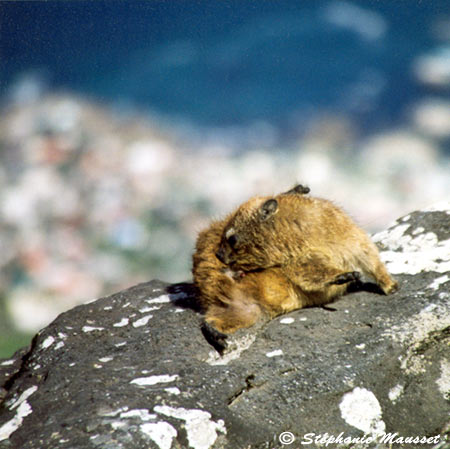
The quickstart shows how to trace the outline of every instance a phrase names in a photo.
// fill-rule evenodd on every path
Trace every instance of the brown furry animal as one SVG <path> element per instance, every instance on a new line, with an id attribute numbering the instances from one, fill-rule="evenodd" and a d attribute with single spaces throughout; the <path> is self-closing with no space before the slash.
<path id="1" fill-rule="evenodd" d="M 397 282 L 391 278 L 379 257 L 377 249 L 365 232 L 361 229 L 340 209 L 327 200 L 305 196 L 310 190 L 302 186 L 297 186 L 289 191 L 274 197 L 257 197 L 250 199 L 224 220 L 215 222 L 199 235 L 193 261 L 194 282 L 200 293 L 200 301 L 205 311 L 206 329 L 221 346 L 224 342 L 225 334 L 253 325 L 262 314 L 272 317 L 307 306 L 326 304 L 347 291 L 348 287 L 361 284 L 360 277 L 361 272 L 373 278 L 384 293 L 389 294 L 397 289 Z"/>

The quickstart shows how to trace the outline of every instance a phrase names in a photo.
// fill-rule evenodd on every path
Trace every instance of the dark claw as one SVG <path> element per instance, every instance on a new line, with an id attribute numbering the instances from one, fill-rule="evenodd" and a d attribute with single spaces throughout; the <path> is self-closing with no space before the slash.
<path id="1" fill-rule="evenodd" d="M 363 291 L 377 294 L 384 295 L 385 294 L 383 290 L 376 284 L 372 282 L 355 282 L 348 285 L 347 293 L 351 293 Z"/>
<path id="2" fill-rule="evenodd" d="M 350 282 L 354 282 L 358 281 L 358 283 L 361 279 L 361 274 L 356 271 L 352 271 L 354 272 L 350 272 L 339 274 L 341 275 L 336 276 L 334 280 L 329 283 L 331 284 L 340 285 L 345 284 Z"/>
<path id="3" fill-rule="evenodd" d="M 228 337 L 227 335 L 219 331 L 206 322 L 203 322 L 201 326 L 201 330 L 204 336 L 208 343 L 216 349 L 221 355 L 227 347 L 228 345 L 226 341 Z"/>
<path id="4" fill-rule="evenodd" d="M 307 194 L 310 192 L 310 188 L 300 184 L 298 185 L 297 185 L 288 191 L 283 194 Z"/>

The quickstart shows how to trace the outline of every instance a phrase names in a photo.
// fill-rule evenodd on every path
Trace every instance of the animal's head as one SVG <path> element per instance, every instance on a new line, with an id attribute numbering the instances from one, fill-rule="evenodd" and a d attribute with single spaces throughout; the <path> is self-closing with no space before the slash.
<path id="1" fill-rule="evenodd" d="M 274 256 L 269 253 L 268 241 L 273 239 L 274 228 L 273 221 L 278 211 L 279 205 L 277 199 L 256 197 L 243 204 L 239 208 L 226 225 L 223 232 L 220 245 L 216 254 L 217 258 L 227 265 L 235 269 L 240 269 L 246 271 L 250 271 L 269 267 L 273 266 Z"/>

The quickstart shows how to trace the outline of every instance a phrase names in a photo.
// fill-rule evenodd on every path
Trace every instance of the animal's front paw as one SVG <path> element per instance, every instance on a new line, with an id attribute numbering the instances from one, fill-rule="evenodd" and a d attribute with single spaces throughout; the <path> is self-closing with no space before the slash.
<path id="1" fill-rule="evenodd" d="M 207 322 L 202 322 L 201 330 L 205 338 L 211 346 L 212 346 L 221 354 L 224 352 L 228 345 L 227 340 L 228 336 L 221 332 L 216 329 Z"/>
<path id="2" fill-rule="evenodd" d="M 221 270 L 222 273 L 227 276 L 231 279 L 235 281 L 238 281 L 245 277 L 246 274 L 247 273 L 241 270 L 232 270 L 231 268 L 227 267 Z"/>

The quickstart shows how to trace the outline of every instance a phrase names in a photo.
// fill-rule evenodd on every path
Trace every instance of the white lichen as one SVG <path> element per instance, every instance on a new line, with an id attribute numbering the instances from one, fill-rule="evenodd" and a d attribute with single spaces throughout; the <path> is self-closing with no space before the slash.
<path id="1" fill-rule="evenodd" d="M 154 423 L 146 423 L 141 425 L 140 428 L 141 432 L 143 433 L 156 443 L 160 449 L 170 449 L 172 446 L 173 439 L 177 436 L 177 432 L 175 428 L 168 423 L 163 421 L 161 421 Z"/>
<path id="2" fill-rule="evenodd" d="M 0 441 L 2 441 L 9 438 L 11 434 L 17 430 L 22 424 L 24 417 L 25 417 L 32 413 L 31 406 L 25 401 L 18 407 L 15 416 L 0 427 Z"/>
<path id="3" fill-rule="evenodd" d="M 450 326 L 450 315 L 448 312 L 448 305 L 443 305 L 431 303 L 419 312 L 411 317 L 401 324 L 389 327 L 382 335 L 390 338 L 394 341 L 403 345 L 406 349 L 406 353 L 400 357 L 400 367 L 408 374 L 419 374 L 424 372 L 426 368 L 424 359 L 417 354 L 418 350 L 423 344 L 427 342 L 431 334 L 442 331 Z"/>
<path id="4" fill-rule="evenodd" d="M 163 295 L 152 299 L 145 300 L 146 302 L 150 304 L 159 303 L 167 303 L 171 301 L 169 296 L 167 295 Z"/>
<path id="5" fill-rule="evenodd" d="M 410 228 L 411 224 L 400 224 L 392 228 L 377 234 L 373 237 L 374 242 L 378 242 L 382 245 L 383 249 L 380 253 L 380 257 L 386 265 L 389 271 L 393 274 L 409 274 L 413 275 L 422 272 L 432 271 L 443 273 L 450 271 L 450 239 L 446 240 L 440 241 L 435 233 L 429 232 L 420 233 L 416 235 L 404 234 Z"/>
<path id="6" fill-rule="evenodd" d="M 266 353 L 265 355 L 270 358 L 283 355 L 283 351 L 280 349 Z"/>
<path id="7" fill-rule="evenodd" d="M 46 349 L 52 345 L 55 341 L 55 338 L 52 336 L 50 336 L 46 338 L 41 345 L 42 350 L 43 349 Z"/>
<path id="8" fill-rule="evenodd" d="M 110 409 L 109 407 L 103 408 L 103 407 L 99 409 L 97 413 L 99 416 L 106 417 L 114 417 L 118 415 L 123 412 L 125 412 L 129 410 L 129 406 L 124 406 L 117 409 Z"/>
<path id="9" fill-rule="evenodd" d="M 9 438 L 11 434 L 17 430 L 22 424 L 25 417 L 32 413 L 32 409 L 27 400 L 31 395 L 37 391 L 38 387 L 36 386 L 32 386 L 26 390 L 20 395 L 18 399 L 8 403 L 8 408 L 12 410 L 16 409 L 16 413 L 12 419 L 3 424 L 0 428 L 0 441 L 2 441 Z"/>
<path id="10" fill-rule="evenodd" d="M 439 390 L 442 394 L 445 400 L 450 400 L 450 362 L 444 358 L 441 362 L 441 373 L 440 377 L 436 381 Z"/>
<path id="11" fill-rule="evenodd" d="M 86 333 L 96 331 L 103 331 L 104 329 L 103 327 L 87 326 L 83 326 L 82 331 Z"/>
<path id="12" fill-rule="evenodd" d="M 295 320 L 295 319 L 291 317 L 285 317 L 287 318 L 282 318 L 280 321 L 281 324 L 291 324 L 296 321 Z"/>
<path id="13" fill-rule="evenodd" d="M 8 407 L 11 411 L 12 410 L 16 408 L 25 401 L 33 394 L 37 391 L 38 387 L 36 386 L 32 386 L 26 390 L 19 396 L 17 400 L 13 400 L 12 402 L 8 403 Z"/>
<path id="14" fill-rule="evenodd" d="M 14 359 L 8 359 L 10 360 L 6 360 L 0 363 L 1 366 L 8 366 L 14 364 L 16 360 Z"/>
<path id="15" fill-rule="evenodd" d="M 406 224 L 402 225 L 398 225 L 388 229 L 380 232 L 376 234 L 372 237 L 373 241 L 382 244 L 384 248 L 394 250 L 400 248 L 399 241 L 403 236 L 406 230 L 410 229 L 410 224 Z"/>
<path id="16" fill-rule="evenodd" d="M 382 412 L 381 407 L 376 397 L 371 391 L 364 388 L 357 387 L 344 395 L 339 405 L 342 418 L 350 425 L 375 438 L 385 432 L 386 426 L 382 418 Z"/>
<path id="17" fill-rule="evenodd" d="M 124 430 L 128 428 L 129 427 L 127 422 L 121 421 L 114 421 L 110 423 L 111 427 L 115 430 L 119 430 L 123 429 Z"/>
<path id="18" fill-rule="evenodd" d="M 157 415 L 149 413 L 149 409 L 134 409 L 120 413 L 120 418 L 126 419 L 131 418 L 137 418 L 141 420 L 142 421 L 148 421 L 153 420 L 157 418 Z"/>
<path id="19" fill-rule="evenodd" d="M 114 327 L 123 327 L 128 325 L 129 323 L 129 319 L 127 318 L 122 318 L 121 321 L 118 322 L 113 324 Z"/>
<path id="20" fill-rule="evenodd" d="M 429 288 L 435 290 L 439 289 L 441 285 L 445 283 L 450 280 L 449 276 L 448 275 L 444 275 L 440 277 L 435 279 L 434 280 L 428 287 Z"/>
<path id="21" fill-rule="evenodd" d="M 133 327 L 137 328 L 143 326 L 147 325 L 148 321 L 154 316 L 150 314 L 151 315 L 147 315 L 137 320 L 132 323 Z"/>
<path id="22" fill-rule="evenodd" d="M 181 393 L 179 389 L 180 388 L 174 387 L 169 387 L 164 389 L 167 393 L 175 395 L 179 395 Z"/>
<path id="23" fill-rule="evenodd" d="M 424 232 L 425 230 L 425 228 L 424 228 L 420 226 L 418 227 L 412 231 L 412 235 L 416 235 Z"/>
<path id="24" fill-rule="evenodd" d="M 153 375 L 153 376 L 137 378 L 131 381 L 130 383 L 142 386 L 149 386 L 154 385 L 160 383 L 167 383 L 172 382 L 178 379 L 180 377 L 179 376 L 175 374 L 176 375 Z"/>
<path id="25" fill-rule="evenodd" d="M 160 306 L 146 306 L 140 309 L 139 310 L 140 313 L 147 313 L 156 310 L 158 310 L 162 307 Z"/>
<path id="26" fill-rule="evenodd" d="M 154 412 L 185 421 L 184 427 L 186 429 L 189 446 L 195 449 L 208 449 L 212 447 L 217 438 L 217 431 L 226 434 L 226 429 L 223 420 L 213 421 L 210 413 L 202 410 L 194 409 L 177 408 L 166 406 L 154 406 Z"/>
<path id="27" fill-rule="evenodd" d="M 404 386 L 399 384 L 397 384 L 397 385 L 390 389 L 388 393 L 388 396 L 392 403 L 393 402 L 395 404 L 399 397 L 403 394 L 404 388 Z"/>

